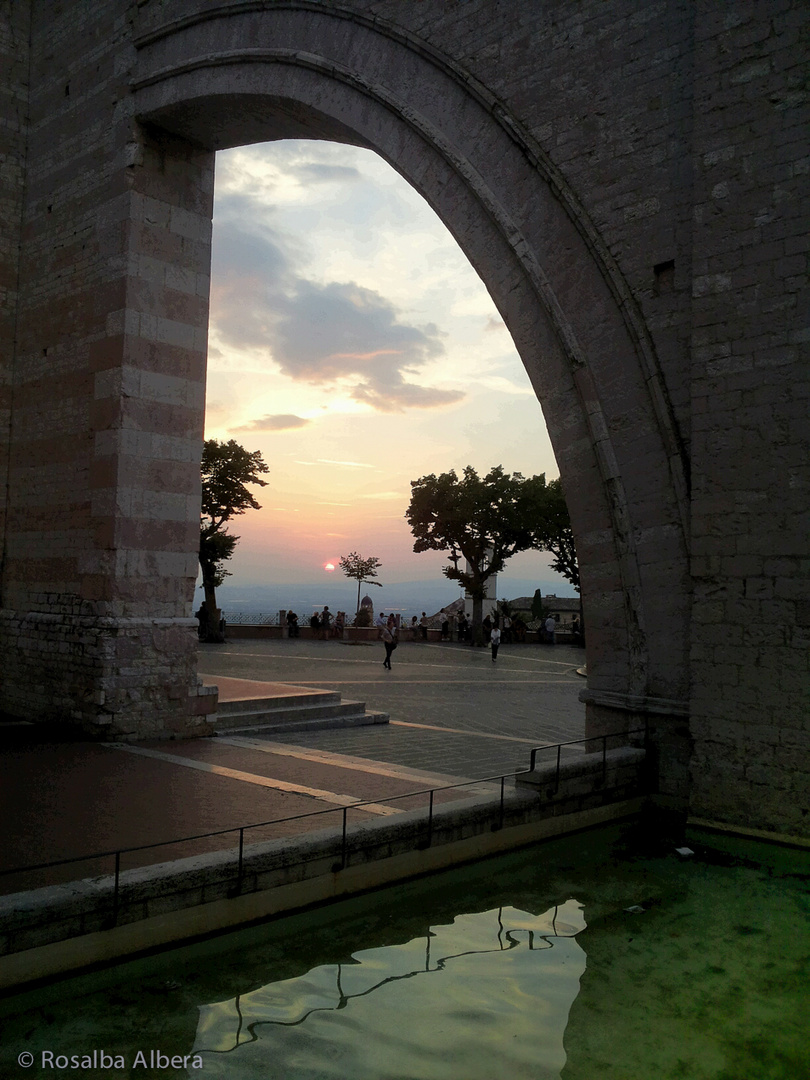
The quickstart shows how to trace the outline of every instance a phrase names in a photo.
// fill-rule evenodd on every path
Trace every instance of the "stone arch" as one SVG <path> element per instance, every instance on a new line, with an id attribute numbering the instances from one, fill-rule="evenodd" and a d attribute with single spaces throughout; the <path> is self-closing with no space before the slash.
<path id="1" fill-rule="evenodd" d="M 487 286 L 509 329 L 543 407 L 570 506 L 582 565 L 586 619 L 589 630 L 587 697 L 593 730 L 601 711 L 607 727 L 619 724 L 616 711 L 686 714 L 686 648 L 689 589 L 686 550 L 687 503 L 685 459 L 652 342 L 629 288 L 575 193 L 539 147 L 496 98 L 423 41 L 400 29 L 347 9 L 293 1 L 266 7 L 250 3 L 215 7 L 151 29 L 138 38 L 133 103 L 142 128 L 142 149 L 159 146 L 158 155 L 141 154 L 133 183 L 144 198 L 172 203 L 175 196 L 166 190 L 166 154 L 180 161 L 191 146 L 208 150 L 283 137 L 329 138 L 375 149 L 419 190 L 448 226 Z"/>

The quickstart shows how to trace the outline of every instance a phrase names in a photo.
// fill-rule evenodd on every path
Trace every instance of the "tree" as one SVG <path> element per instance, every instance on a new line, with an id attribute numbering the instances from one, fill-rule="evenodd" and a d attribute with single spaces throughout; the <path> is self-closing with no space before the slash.
<path id="1" fill-rule="evenodd" d="M 360 590 L 363 582 L 382 587 L 381 582 L 371 580 L 377 576 L 377 568 L 381 565 L 381 561 L 375 557 L 364 558 L 356 552 L 352 552 L 347 556 L 341 556 L 339 561 L 341 569 L 347 577 L 357 579 L 358 585 L 356 611 L 356 617 L 359 613 L 360 605 Z"/>
<path id="2" fill-rule="evenodd" d="M 413 551 L 449 550 L 452 566 L 442 569 L 445 576 L 460 583 L 473 598 L 473 639 L 480 644 L 483 602 L 487 579 L 501 571 L 512 555 L 535 546 L 535 524 L 537 515 L 546 497 L 545 475 L 524 478 L 520 472 L 510 475 L 497 465 L 484 477 L 479 477 L 475 469 L 467 466 L 460 479 L 454 470 L 440 475 L 431 474 L 412 482 L 411 501 L 405 515 L 416 538 Z M 461 570 L 458 566 L 461 556 L 466 560 L 467 570 Z"/>
<path id="3" fill-rule="evenodd" d="M 555 558 L 550 564 L 552 569 L 567 579 L 580 592 L 580 579 L 574 537 L 560 479 L 554 479 L 545 484 L 545 495 L 536 518 L 533 547 L 550 552 Z"/>
<path id="4" fill-rule="evenodd" d="M 201 611 L 201 635 L 206 640 L 223 640 L 219 630 L 220 613 L 216 603 L 216 589 L 229 574 L 222 564 L 232 556 L 239 537 L 228 533 L 226 524 L 232 517 L 243 514 L 248 508 L 259 509 L 260 505 L 248 489 L 246 484 L 267 485 L 258 475 L 269 471 L 259 451 L 250 452 L 231 438 L 227 443 L 212 439 L 204 441 L 201 468 L 202 489 L 199 555 L 205 598 Z"/>

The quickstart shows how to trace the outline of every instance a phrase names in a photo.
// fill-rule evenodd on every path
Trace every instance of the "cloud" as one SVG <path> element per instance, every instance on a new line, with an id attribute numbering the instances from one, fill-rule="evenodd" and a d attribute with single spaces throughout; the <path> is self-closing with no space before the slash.
<path id="1" fill-rule="evenodd" d="M 309 425 L 311 421 L 293 414 L 269 414 L 234 429 L 238 431 L 277 431 L 295 429 Z"/>
<path id="2" fill-rule="evenodd" d="M 268 224 L 268 208 L 244 193 L 228 195 L 218 201 L 212 263 L 212 325 L 220 352 L 230 347 L 262 352 L 293 380 L 325 386 L 339 382 L 349 398 L 383 412 L 442 407 L 463 400 L 464 392 L 423 386 L 412 379 L 418 370 L 444 354 L 443 334 L 433 322 L 418 326 L 404 319 L 402 310 L 379 293 L 353 282 L 320 283 L 302 275 L 309 257 L 293 240 Z"/>
<path id="3" fill-rule="evenodd" d="M 377 466 L 367 463 L 361 463 L 350 461 L 346 461 L 327 459 L 317 459 L 318 464 L 327 464 L 345 467 L 358 468 L 369 468 L 373 469 Z"/>
<path id="4" fill-rule="evenodd" d="M 356 167 L 313 162 L 308 162 L 293 167 L 289 170 L 298 179 L 304 182 L 311 182 L 318 183 L 334 181 L 345 181 L 354 182 L 360 180 L 362 175 Z"/>
<path id="5" fill-rule="evenodd" d="M 485 332 L 495 332 L 505 330 L 506 326 L 501 319 L 497 318 L 490 314 L 487 319 L 484 329 Z"/>

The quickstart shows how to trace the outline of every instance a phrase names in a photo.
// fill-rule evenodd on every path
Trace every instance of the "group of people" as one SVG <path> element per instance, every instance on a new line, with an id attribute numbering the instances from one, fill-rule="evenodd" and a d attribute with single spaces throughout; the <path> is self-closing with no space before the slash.
<path id="1" fill-rule="evenodd" d="M 338 611 L 334 617 L 327 606 L 319 613 L 315 611 L 309 620 L 309 624 L 315 635 L 327 640 L 331 637 L 342 639 L 346 622 L 346 615 L 345 611 Z M 295 638 L 300 637 L 300 629 L 297 614 L 293 611 L 288 611 L 286 617 L 288 637 Z"/>
<path id="2" fill-rule="evenodd" d="M 507 613 L 494 620 L 488 614 L 483 621 L 484 643 L 491 648 L 492 662 L 496 661 L 500 645 L 513 643 L 516 625 Z M 346 621 L 345 612 L 340 611 L 334 616 L 325 605 L 322 611 L 313 613 L 309 621 L 313 631 L 325 641 L 331 637 L 342 638 Z M 471 641 L 472 624 L 463 611 L 459 613 L 443 609 L 441 613 L 441 640 L 454 640 L 455 633 L 459 642 Z M 399 618 L 392 613 L 387 616 L 381 611 L 375 623 L 386 652 L 383 666 L 391 671 L 391 657 L 398 644 L 400 625 Z M 423 611 L 420 619 L 415 614 L 407 626 L 413 640 L 427 641 L 430 619 Z M 557 621 L 550 614 L 541 625 L 540 634 L 547 643 L 556 644 Z M 288 610 L 286 618 L 289 637 L 298 637 L 300 633 L 297 613 Z M 580 636 L 579 620 L 575 618 L 572 628 L 576 641 Z"/>

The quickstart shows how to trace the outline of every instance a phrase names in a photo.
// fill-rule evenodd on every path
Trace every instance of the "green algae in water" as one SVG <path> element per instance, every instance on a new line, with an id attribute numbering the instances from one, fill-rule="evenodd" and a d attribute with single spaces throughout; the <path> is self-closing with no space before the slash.
<path id="1" fill-rule="evenodd" d="M 68 982 L 0 1003 L 0 1076 L 77 1076 L 77 1072 L 18 1068 L 17 1053 L 50 1048 L 63 1054 L 102 1048 L 132 1063 L 138 1049 L 159 1048 L 169 1054 L 202 1054 L 203 1071 L 129 1069 L 108 1075 L 280 1080 L 492 1080 L 496 1077 L 575 1080 L 799 1080 L 810 1075 L 807 1049 L 808 891 L 809 854 L 750 844 L 728 844 L 725 852 L 690 841 L 697 854 L 687 861 L 650 843 L 633 828 L 615 826 L 541 845 Z"/>

